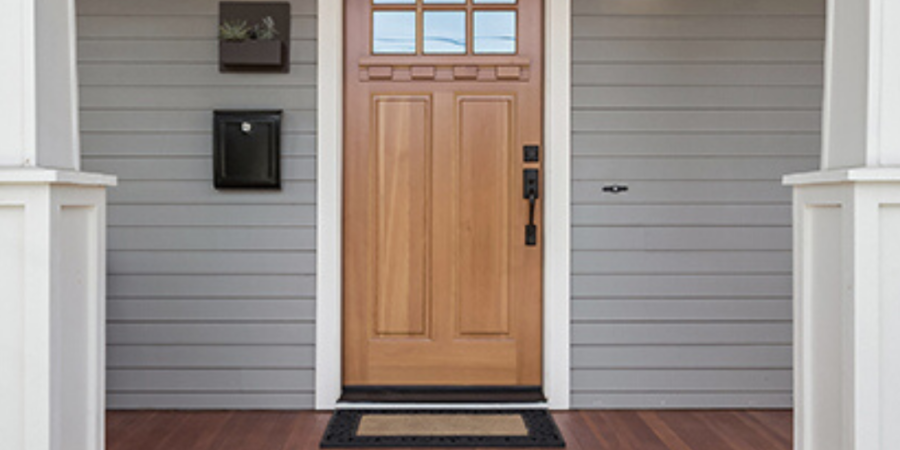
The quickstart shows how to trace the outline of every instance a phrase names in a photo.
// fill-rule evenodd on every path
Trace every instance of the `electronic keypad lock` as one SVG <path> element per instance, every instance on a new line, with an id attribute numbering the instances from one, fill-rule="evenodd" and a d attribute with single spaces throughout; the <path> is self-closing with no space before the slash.
<path id="1" fill-rule="evenodd" d="M 535 224 L 535 212 L 537 199 L 539 198 L 539 169 L 525 169 L 523 173 L 523 197 L 529 201 L 529 222 L 526 226 L 525 240 L 526 246 L 533 246 L 537 245 L 537 228 Z"/>

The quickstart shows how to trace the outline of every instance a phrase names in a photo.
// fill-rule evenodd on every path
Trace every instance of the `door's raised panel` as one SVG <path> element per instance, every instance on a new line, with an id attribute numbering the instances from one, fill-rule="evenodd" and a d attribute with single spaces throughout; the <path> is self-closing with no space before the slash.
<path id="1" fill-rule="evenodd" d="M 457 305 L 458 333 L 464 336 L 475 335 L 504 335 L 509 333 L 510 307 L 509 297 L 510 221 L 510 169 L 514 118 L 513 117 L 514 98 L 506 95 L 491 96 L 458 96 L 459 170 L 459 238 L 458 260 L 459 282 Z"/>
<path id="2" fill-rule="evenodd" d="M 430 158 L 431 99 L 427 96 L 375 96 L 374 100 L 373 117 L 377 178 L 376 199 L 377 229 L 377 292 L 375 333 L 380 336 L 401 335 L 424 335 L 427 331 L 427 315 L 429 310 L 428 275 L 428 253 Z"/>

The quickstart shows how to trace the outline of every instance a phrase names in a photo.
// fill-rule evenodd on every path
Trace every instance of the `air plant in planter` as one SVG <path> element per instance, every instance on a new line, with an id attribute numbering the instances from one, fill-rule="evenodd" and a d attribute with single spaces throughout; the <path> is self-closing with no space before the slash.
<path id="1" fill-rule="evenodd" d="M 271 16 L 267 16 L 261 20 L 263 21 L 254 27 L 253 32 L 257 40 L 268 41 L 276 40 L 279 34 L 276 28 L 275 20 Z"/>
<path id="2" fill-rule="evenodd" d="M 278 37 L 279 33 L 276 28 L 275 20 L 271 16 L 267 16 L 259 23 L 251 26 L 245 21 L 238 20 L 221 23 L 219 30 L 220 48 L 220 59 L 223 65 L 230 66 L 281 66 L 283 54 L 281 41 Z"/>

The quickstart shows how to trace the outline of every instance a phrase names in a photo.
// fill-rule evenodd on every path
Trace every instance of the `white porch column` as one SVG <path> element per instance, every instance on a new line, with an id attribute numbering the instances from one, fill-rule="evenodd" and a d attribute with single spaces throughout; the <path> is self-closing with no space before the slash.
<path id="1" fill-rule="evenodd" d="M 74 4 L 72 0 L 4 0 L 0 28 L 6 37 L 0 45 L 0 155 L 0 448 L 20 450 L 99 450 L 103 448 L 104 388 L 105 220 L 105 187 L 116 183 L 112 177 L 79 172 Z"/>
<path id="2" fill-rule="evenodd" d="M 799 450 L 900 450 L 900 27 L 900 3 L 895 0 L 829 0 L 829 13 L 822 171 L 790 176 L 784 182 L 794 186 L 795 297 L 795 448 Z"/>

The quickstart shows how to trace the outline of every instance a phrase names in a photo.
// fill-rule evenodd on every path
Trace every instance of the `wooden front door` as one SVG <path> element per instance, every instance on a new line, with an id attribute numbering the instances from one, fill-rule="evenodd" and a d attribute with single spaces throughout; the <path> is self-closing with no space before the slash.
<path id="1" fill-rule="evenodd" d="M 542 367 L 542 270 L 541 205 L 543 192 L 533 190 L 533 202 L 526 197 L 526 169 L 542 183 L 542 0 L 346 0 L 343 252 L 343 381 L 345 386 L 540 386 Z M 532 237 L 527 228 L 533 214 Z"/>

